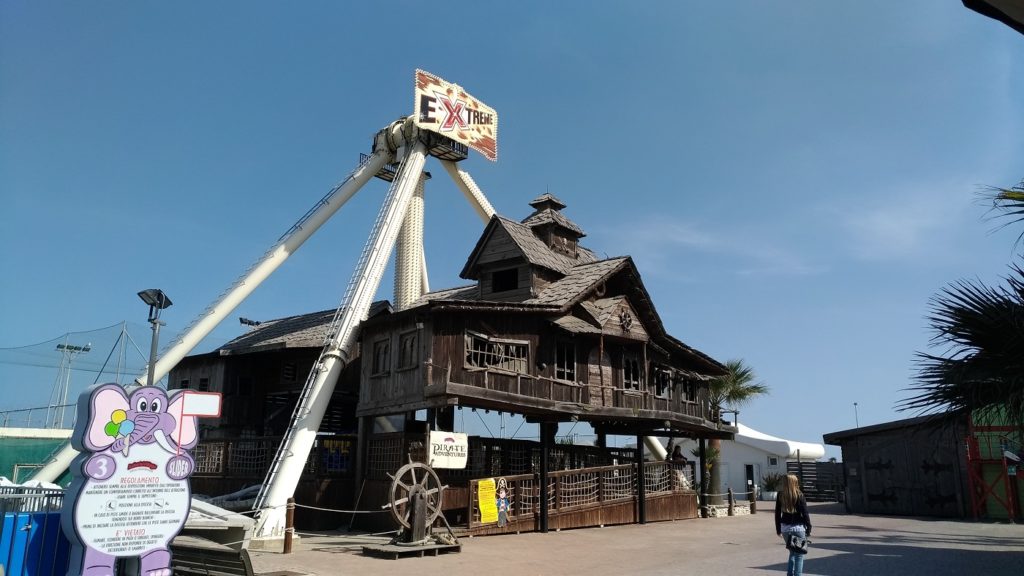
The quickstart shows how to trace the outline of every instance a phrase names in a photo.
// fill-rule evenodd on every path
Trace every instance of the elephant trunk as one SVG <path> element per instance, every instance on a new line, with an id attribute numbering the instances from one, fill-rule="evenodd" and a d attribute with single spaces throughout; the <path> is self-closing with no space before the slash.
<path id="1" fill-rule="evenodd" d="M 130 436 L 132 443 L 145 442 L 153 442 L 152 432 L 159 422 L 159 416 L 154 413 L 147 413 L 145 412 L 136 414 L 134 419 L 135 427 Z"/>

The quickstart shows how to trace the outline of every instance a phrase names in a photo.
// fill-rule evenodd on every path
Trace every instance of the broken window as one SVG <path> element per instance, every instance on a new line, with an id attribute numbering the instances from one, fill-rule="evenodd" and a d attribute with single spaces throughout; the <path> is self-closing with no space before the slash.
<path id="1" fill-rule="evenodd" d="M 560 341 L 556 343 L 555 360 L 555 379 L 575 382 L 576 379 L 576 369 L 575 346 L 573 342 Z"/>
<path id="2" fill-rule="evenodd" d="M 656 396 L 663 398 L 670 398 L 671 382 L 671 371 L 661 368 L 655 370 L 653 377 Z"/>
<path id="3" fill-rule="evenodd" d="M 390 340 L 380 340 L 373 343 L 373 349 L 371 375 L 379 375 L 388 373 L 390 370 Z"/>
<path id="4" fill-rule="evenodd" d="M 639 362 L 635 355 L 625 354 L 623 358 L 623 388 L 640 390 L 641 374 Z"/>
<path id="5" fill-rule="evenodd" d="M 526 374 L 528 369 L 529 343 L 524 341 L 510 340 L 493 338 L 473 332 L 467 332 L 465 336 L 466 360 L 466 365 L 470 367 L 485 368 L 491 368 Z"/>
<path id="6" fill-rule="evenodd" d="M 698 385 L 696 381 L 691 379 L 687 379 L 682 382 L 683 393 L 685 400 L 689 402 L 697 402 L 697 389 Z"/>

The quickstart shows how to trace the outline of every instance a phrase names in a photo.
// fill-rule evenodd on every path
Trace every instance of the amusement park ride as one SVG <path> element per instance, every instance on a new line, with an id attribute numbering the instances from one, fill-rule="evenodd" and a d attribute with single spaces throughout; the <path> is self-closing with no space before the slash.
<path id="1" fill-rule="evenodd" d="M 276 539 L 284 536 L 286 505 L 299 481 L 339 376 L 352 357 L 361 321 L 365 319 L 395 244 L 395 308 L 407 307 L 429 289 L 423 247 L 423 170 L 427 155 L 436 157 L 485 223 L 495 211 L 468 173 L 460 169 L 456 163 L 467 158 L 471 147 L 493 161 L 497 158 L 497 113 L 465 92 L 462 88 L 418 69 L 415 78 L 415 114 L 393 122 L 375 135 L 371 151 L 348 176 L 310 209 L 246 272 L 195 320 L 156 362 L 150 377 L 160 380 L 375 175 L 392 182 L 326 336 L 322 352 L 309 375 L 293 412 L 290 425 L 272 462 L 253 509 L 258 510 L 255 539 Z M 414 510 L 405 504 L 420 495 L 428 496 L 426 517 L 437 518 L 441 485 L 421 490 L 412 469 L 413 484 L 404 483 L 405 498 L 392 499 L 398 510 Z M 53 482 L 69 467 L 77 452 L 67 444 L 36 473 L 34 480 Z M 411 528 L 408 512 L 395 515 L 406 528 Z M 147 376 L 140 376 L 130 387 L 144 386 Z"/>

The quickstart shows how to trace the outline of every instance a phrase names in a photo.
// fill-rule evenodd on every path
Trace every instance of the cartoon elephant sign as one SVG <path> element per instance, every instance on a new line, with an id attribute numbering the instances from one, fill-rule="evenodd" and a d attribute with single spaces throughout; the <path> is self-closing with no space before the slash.
<path id="1" fill-rule="evenodd" d="M 195 413 L 186 409 L 185 400 L 196 392 L 177 390 L 168 393 L 154 386 L 137 387 L 129 396 L 119 384 L 104 384 L 85 391 L 79 398 L 77 420 L 71 443 L 81 453 L 72 465 L 73 480 L 62 513 L 62 525 L 73 545 L 68 575 L 99 576 L 114 575 L 117 558 L 138 557 L 141 576 L 171 576 L 169 542 L 180 530 L 189 514 L 191 494 L 188 478 L 194 469 L 194 462 L 187 450 L 197 443 L 198 437 Z M 219 416 L 219 395 L 201 394 L 216 397 L 216 409 Z"/>

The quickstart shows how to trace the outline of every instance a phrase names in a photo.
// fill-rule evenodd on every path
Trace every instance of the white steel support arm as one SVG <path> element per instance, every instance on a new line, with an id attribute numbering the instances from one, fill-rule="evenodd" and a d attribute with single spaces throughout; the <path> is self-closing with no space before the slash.
<path id="1" fill-rule="evenodd" d="M 368 181 L 390 161 L 392 156 L 388 148 L 379 148 L 355 169 L 349 176 L 326 195 L 302 218 L 216 301 L 208 307 L 171 347 L 164 352 L 155 365 L 154 381 L 161 379 L 268 277 Z M 65 444 L 34 474 L 33 479 L 53 483 L 70 465 L 77 453 L 69 444 Z M 134 381 L 138 385 L 145 385 L 146 371 Z"/>
<path id="2" fill-rule="evenodd" d="M 421 246 L 420 262 L 421 280 L 421 294 L 426 294 L 430 292 L 429 278 L 425 253 L 425 249 Z"/>
<path id="3" fill-rule="evenodd" d="M 407 209 L 397 239 L 395 254 L 394 281 L 394 305 L 396 310 L 406 309 L 422 296 L 423 278 L 421 267 L 424 262 L 423 232 L 424 226 L 424 192 L 425 178 L 421 175 Z"/>
<path id="4" fill-rule="evenodd" d="M 468 172 L 459 169 L 456 163 L 449 161 L 441 160 L 442 165 L 456 184 L 466 197 L 470 204 L 486 224 L 495 213 L 494 209 Z"/>
<path id="5" fill-rule="evenodd" d="M 425 147 L 420 141 L 407 138 L 406 155 L 390 190 L 354 272 L 338 315 L 332 339 L 328 342 L 296 406 L 291 426 L 280 447 L 256 505 L 260 511 L 253 537 L 272 540 L 283 536 L 285 525 L 285 508 L 288 498 L 292 497 L 305 467 L 307 459 L 341 371 L 348 362 L 355 343 L 360 323 L 365 318 L 378 287 L 425 162 Z"/>

